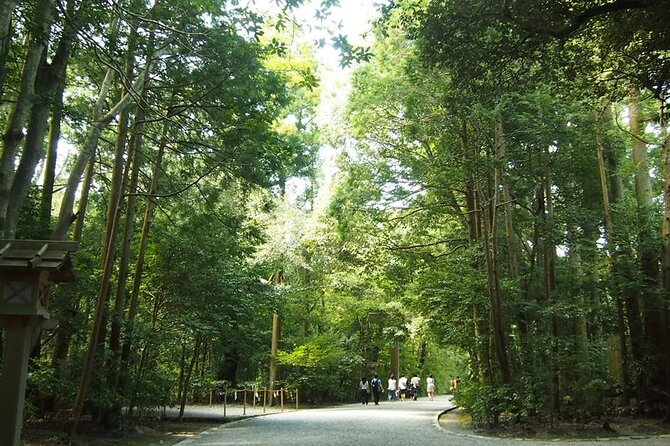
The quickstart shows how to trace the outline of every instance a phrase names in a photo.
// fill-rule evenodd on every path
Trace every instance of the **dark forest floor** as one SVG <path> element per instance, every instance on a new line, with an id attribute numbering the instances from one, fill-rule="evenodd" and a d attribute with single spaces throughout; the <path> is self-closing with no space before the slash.
<path id="1" fill-rule="evenodd" d="M 542 440 L 559 439 L 586 439 L 628 437 L 670 436 L 670 424 L 664 423 L 657 419 L 622 416 L 611 417 L 601 420 L 582 423 L 571 421 L 555 421 L 551 423 L 535 421 L 528 421 L 521 423 L 505 423 L 495 428 L 473 428 L 468 417 L 459 411 L 455 411 L 455 413 L 446 415 L 441 421 L 442 425 L 449 430 L 456 430 L 462 433 L 473 433 L 479 435 L 504 438 L 518 438 Z"/>
<path id="2" fill-rule="evenodd" d="M 218 426 L 222 422 L 205 422 L 187 421 L 183 422 L 171 421 L 147 421 L 140 424 L 113 431 L 106 431 L 93 425 L 82 424 L 78 438 L 72 444 L 78 446 L 143 446 L 156 445 L 169 446 L 191 437 L 202 431 Z M 68 444 L 65 425 L 53 422 L 45 423 L 34 422 L 28 424 L 23 430 L 23 436 L 24 446 L 59 446 Z"/>

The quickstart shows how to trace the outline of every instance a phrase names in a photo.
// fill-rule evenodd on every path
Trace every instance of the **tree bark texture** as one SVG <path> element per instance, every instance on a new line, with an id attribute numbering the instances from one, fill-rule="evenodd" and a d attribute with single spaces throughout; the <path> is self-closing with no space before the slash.
<path id="1" fill-rule="evenodd" d="M 490 318 L 492 331 L 492 341 L 496 358 L 499 368 L 501 379 L 504 384 L 510 383 L 512 377 L 507 348 L 505 324 L 505 316 L 502 309 L 502 292 L 500 288 L 499 265 L 497 239 L 498 225 L 497 210 L 499 202 L 498 189 L 499 191 L 498 172 L 494 170 L 486 179 L 487 188 L 486 195 L 479 189 L 479 196 L 488 198 L 486 204 L 480 203 L 479 207 L 483 210 L 483 237 L 486 260 Z"/>
<path id="2" fill-rule="evenodd" d="M 658 358 L 664 358 L 661 362 L 665 364 L 665 347 L 667 343 L 664 298 L 657 290 L 660 283 L 659 258 L 659 253 L 662 249 L 662 241 L 660 251 L 655 243 L 656 237 L 651 215 L 652 201 L 651 179 L 647 151 L 640 113 L 639 96 L 639 89 L 635 86 L 631 86 L 629 93 L 629 123 L 632 141 L 631 140 L 635 170 L 635 189 L 637 202 L 639 243 L 638 244 L 639 259 L 644 286 L 641 291 L 643 300 L 642 311 L 644 325 L 645 343 L 644 347 L 654 362 L 658 363 Z M 654 387 L 667 388 L 665 366 L 658 370 L 647 370 L 649 383 Z M 646 396 L 651 399 L 651 394 Z"/>
<path id="3" fill-rule="evenodd" d="M 4 86 L 7 75 L 7 62 L 9 53 L 9 49 L 12 37 L 12 22 L 13 16 L 17 3 L 15 0 L 0 0 L 0 101 L 4 96 Z"/>
<path id="4" fill-rule="evenodd" d="M 611 124 L 611 105 L 605 104 L 603 113 L 599 113 L 596 119 L 596 128 L 595 139 L 599 171 L 599 175 L 603 206 L 603 218 L 605 227 L 607 244 L 609 251 L 615 255 L 619 248 L 613 240 L 614 234 L 614 227 L 612 213 L 612 208 L 610 200 L 608 175 L 602 134 L 604 129 L 608 123 Z M 617 314 L 617 326 L 619 345 L 621 352 L 621 374 L 623 393 L 622 398 L 626 404 L 630 398 L 630 384 L 628 358 L 628 334 L 625 315 L 625 308 L 620 290 L 612 290 L 612 294 L 614 295 Z M 614 270 L 618 269 L 615 264 L 618 261 L 611 255 L 611 268 Z"/>
<path id="5" fill-rule="evenodd" d="M 7 121 L 7 125 L 2 136 L 2 152 L 0 156 L 0 231 L 5 235 L 6 216 L 10 202 L 12 183 L 15 175 L 14 166 L 19 146 L 25 136 L 23 130 L 29 117 L 30 111 L 35 101 L 35 84 L 38 73 L 38 69 L 48 42 L 48 38 L 55 11 L 52 0 L 39 0 L 37 7 L 37 14 L 31 28 L 22 69 L 20 89 L 13 108 Z"/>
<path id="6" fill-rule="evenodd" d="M 166 141 L 165 135 L 168 127 L 168 122 L 166 121 L 163 131 L 164 136 L 160 145 L 154 161 L 154 166 L 151 185 L 149 192 L 149 197 L 147 197 L 145 211 L 133 281 L 128 312 L 126 320 L 126 329 L 123 346 L 122 346 L 119 388 L 123 389 L 127 386 L 135 318 L 139 307 L 139 297 L 144 268 L 145 255 L 149 240 L 149 235 L 154 213 L 155 205 L 154 199 L 150 196 L 157 193 L 158 187 L 158 181 L 161 174 Z"/>

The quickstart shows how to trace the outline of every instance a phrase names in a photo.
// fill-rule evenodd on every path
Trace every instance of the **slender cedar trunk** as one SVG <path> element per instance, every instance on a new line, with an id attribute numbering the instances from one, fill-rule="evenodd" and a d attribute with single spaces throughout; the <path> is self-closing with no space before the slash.
<path id="1" fill-rule="evenodd" d="M 121 194 L 124 174 L 124 157 L 126 149 L 125 139 L 118 138 L 114 158 L 115 162 L 113 168 L 109 199 L 109 204 L 105 234 L 102 246 L 102 256 L 103 262 L 101 279 L 96 303 L 94 322 L 89 341 L 88 350 L 83 369 L 72 414 L 73 420 L 71 431 L 71 438 L 75 437 L 78 423 L 81 416 L 88 390 L 91 374 L 95 359 L 99 333 L 107 307 L 107 303 L 116 249 L 115 250 L 122 204 Z"/>
<path id="2" fill-rule="evenodd" d="M 472 331 L 475 337 L 475 346 L 473 350 L 474 354 L 471 360 L 475 374 L 483 382 L 494 383 L 493 368 L 491 362 L 491 356 L 488 315 L 483 305 L 475 303 L 472 308 L 473 322 Z M 482 237 L 482 229 L 483 211 L 480 205 L 480 199 L 478 191 L 478 173 L 476 169 L 467 172 L 465 183 L 465 203 L 466 207 L 465 220 L 469 246 L 475 249 Z M 477 157 L 477 149 L 468 149 L 472 144 L 467 139 L 467 125 L 463 121 L 461 131 L 461 146 L 463 155 L 462 159 L 463 165 L 468 166 L 471 157 Z M 475 258 L 470 265 L 473 270 L 480 270 L 482 266 L 479 259 Z"/>
<path id="3" fill-rule="evenodd" d="M 554 224 L 554 215 L 552 189 L 551 157 L 548 148 L 544 152 L 545 175 L 539 205 L 542 210 L 542 217 L 544 229 L 543 236 L 543 247 L 542 251 L 543 259 L 544 285 L 544 299 L 546 305 L 554 305 L 556 283 L 555 272 L 555 264 L 556 250 L 553 238 Z M 551 337 L 552 351 L 549 360 L 550 378 L 549 382 L 551 411 L 556 414 L 560 409 L 560 379 L 557 359 L 559 354 L 558 347 L 558 322 L 556 314 L 552 312 L 550 316 L 549 331 Z"/>
<path id="4" fill-rule="evenodd" d="M 472 308 L 472 319 L 473 325 L 472 329 L 475 336 L 476 344 L 475 355 L 472 359 L 476 367 L 473 371 L 482 381 L 486 381 L 490 376 L 490 369 L 487 365 L 489 356 L 487 336 L 488 331 L 485 320 L 482 316 L 484 309 L 479 304 L 474 304 Z M 475 179 L 471 177 L 465 187 L 465 201 L 468 226 L 468 233 L 469 243 L 471 247 L 476 246 L 478 237 L 478 224 L 480 212 L 476 207 L 477 201 L 475 187 Z M 472 268 L 476 270 L 480 266 L 473 260 Z"/>
<path id="5" fill-rule="evenodd" d="M 517 256 L 518 249 L 514 232 L 514 228 L 511 193 L 507 178 L 505 166 L 507 165 L 507 147 L 505 134 L 501 117 L 499 115 L 496 119 L 495 130 L 495 141 L 498 163 L 500 166 L 500 174 L 499 179 L 502 190 L 503 200 L 502 206 L 504 211 L 505 219 L 505 230 L 510 271 L 510 275 L 513 280 L 518 280 L 519 274 L 519 264 Z"/>
<path id="6" fill-rule="evenodd" d="M 272 317 L 272 328 L 271 351 L 268 380 L 268 384 L 270 388 L 274 388 L 275 383 L 278 377 L 279 371 L 279 365 L 277 356 L 279 348 L 281 333 L 281 326 L 282 322 L 279 312 L 275 310 Z M 286 178 L 284 174 L 280 172 L 279 177 L 280 198 L 284 200 L 286 189 Z M 272 281 L 275 285 L 282 285 L 284 282 L 284 273 L 283 269 L 278 269 L 273 276 Z M 272 396 L 269 403 L 272 404 Z"/>
<path id="7" fill-rule="evenodd" d="M 127 387 L 128 375 L 130 368 L 131 346 L 132 348 L 134 326 L 135 320 L 139 306 L 139 297 L 142 281 L 145 257 L 155 206 L 153 195 L 157 193 L 158 185 L 158 181 L 162 171 L 162 161 L 166 145 L 166 135 L 168 127 L 168 121 L 166 121 L 163 130 L 163 137 L 154 161 L 154 165 L 152 181 L 146 203 L 144 218 L 137 257 L 129 306 L 126 322 L 126 329 L 122 348 L 120 373 L 118 389 L 122 392 Z"/>
<path id="8" fill-rule="evenodd" d="M 12 22 L 13 14 L 17 4 L 16 0 L 0 0 L 0 100 L 3 98 L 5 81 L 7 77 L 7 64 L 9 52 L 9 49 L 12 37 Z"/>
<path id="9" fill-rule="evenodd" d="M 50 113 L 49 105 L 45 99 L 46 92 L 41 91 L 37 93 L 38 98 L 32 108 L 27 127 L 27 133 L 24 146 L 17 169 L 14 175 L 6 210 L 4 226 L 4 233 L 6 238 L 11 239 L 15 238 L 18 221 L 21 208 L 29 192 L 33 176 L 38 163 L 44 158 L 44 141 L 47 131 L 48 118 Z M 44 85 L 44 80 L 40 79 L 40 84 Z M 45 65 L 47 59 L 43 59 Z"/>
<path id="10" fill-rule="evenodd" d="M 638 236 L 639 240 L 638 249 L 643 282 L 642 293 L 643 302 L 642 306 L 645 335 L 644 341 L 644 348 L 652 361 L 665 364 L 663 357 L 667 339 L 664 335 L 665 314 L 663 299 L 657 290 L 660 283 L 659 259 L 658 248 L 656 244 L 655 228 L 652 219 L 652 192 L 646 144 L 643 139 L 644 134 L 639 108 L 639 89 L 635 86 L 631 86 L 629 93 L 629 121 L 632 144 L 633 159 L 635 168 L 635 187 L 638 217 Z M 646 369 L 648 384 L 644 386 L 645 393 L 655 387 L 666 388 L 666 374 L 662 366 L 658 370 Z M 647 392 L 646 398 L 657 399 L 657 396 Z"/>
<path id="11" fill-rule="evenodd" d="M 279 366 L 277 357 L 281 335 L 281 323 L 282 325 L 281 317 L 278 312 L 274 312 L 272 319 L 272 329 L 271 352 L 269 372 L 269 376 L 268 379 L 270 388 L 274 388 L 275 383 L 278 377 L 279 370 Z M 280 269 L 273 275 L 272 282 L 278 285 L 284 284 L 284 272 Z"/>
<path id="12" fill-rule="evenodd" d="M 666 296 L 670 293 L 670 135 L 667 130 L 667 124 L 665 120 L 663 104 L 661 104 L 660 123 L 662 130 L 663 169 L 664 181 L 664 211 L 662 229 L 661 273 L 662 284 Z M 670 421 L 670 342 L 665 341 L 664 346 L 663 353 L 665 361 L 665 391 L 667 400 L 666 405 L 666 414 L 664 420 L 666 423 Z M 670 308 L 670 303 L 667 297 L 662 300 L 662 313 L 663 315 L 662 334 L 667 341 L 670 329 L 667 324 L 670 320 L 670 315 L 668 312 Z"/>
<path id="13" fill-rule="evenodd" d="M 493 383 L 492 367 L 490 361 L 489 334 L 489 325 L 486 316 L 486 311 L 482 304 L 474 303 L 472 308 L 473 316 L 473 325 L 472 329 L 475 337 L 476 342 L 475 355 L 472 360 L 476 368 L 474 369 L 477 376 L 484 382 L 488 381 Z M 481 217 L 482 211 L 478 206 L 479 200 L 476 188 L 476 180 L 475 176 L 471 176 L 466 185 L 466 203 L 469 240 L 470 247 L 476 246 L 481 235 Z M 475 270 L 482 268 L 478 260 L 474 259 L 471 266 Z"/>
<path id="14" fill-rule="evenodd" d="M 278 377 L 279 367 L 277 356 L 279 348 L 279 344 L 281 335 L 281 316 L 277 313 L 273 313 L 272 324 L 271 358 L 269 376 L 269 388 L 274 389 Z M 272 405 L 272 397 L 270 403 Z"/>
<path id="15" fill-rule="evenodd" d="M 96 151 L 98 142 L 104 129 L 120 112 L 124 110 L 130 105 L 133 98 L 133 94 L 127 94 L 107 113 L 104 116 L 94 113 L 95 118 L 89 129 L 83 146 L 72 168 L 66 186 L 59 214 L 58 223 L 52 237 L 57 240 L 65 238 L 69 227 L 73 218 L 73 211 L 76 192 L 84 170 L 89 160 Z M 113 70 L 109 69 L 107 73 L 98 100 L 96 110 L 101 111 L 105 101 L 100 99 L 106 98 L 112 82 L 113 74 Z M 147 74 L 146 71 L 140 75 L 133 86 L 132 91 L 138 91 L 141 87 Z"/>
<path id="16" fill-rule="evenodd" d="M 75 226 L 73 232 L 73 240 L 81 241 L 89 197 L 95 171 L 96 160 L 95 153 L 89 159 L 86 167 L 86 171 L 84 175 L 84 182 L 78 206 L 77 213 L 73 216 L 74 218 Z"/>
<path id="17" fill-rule="evenodd" d="M 126 283 L 129 272 L 129 263 L 135 216 L 136 200 L 136 195 L 138 184 L 140 159 L 141 155 L 139 147 L 141 137 L 142 125 L 136 125 L 129 144 L 132 152 L 131 159 L 132 166 L 128 191 L 129 196 L 127 200 L 126 209 L 126 213 L 121 251 L 119 262 L 115 307 L 114 308 L 114 318 L 115 322 L 112 326 L 113 331 L 110 334 L 110 349 L 114 359 L 111 369 L 113 375 L 110 384 L 116 386 L 117 382 L 120 350 L 121 344 L 120 338 L 121 330 L 121 326 L 126 306 L 126 296 L 127 292 Z M 142 113 L 138 113 L 137 118 L 145 119 Z"/>
<path id="18" fill-rule="evenodd" d="M 493 372 L 493 368 L 490 360 L 491 356 L 490 349 L 489 323 L 486 310 L 483 305 L 475 303 L 472 308 L 473 314 L 473 332 L 475 336 L 476 343 L 475 356 L 472 361 L 476 364 L 476 375 L 484 382 L 489 381 L 492 385 L 494 381 Z M 466 185 L 466 204 L 469 240 L 470 246 L 474 248 L 482 237 L 482 226 L 481 224 L 483 211 L 479 205 L 480 201 L 476 186 L 477 182 L 477 177 L 471 174 Z M 482 267 L 478 260 L 474 259 L 471 266 L 475 271 Z"/>
<path id="19" fill-rule="evenodd" d="M 203 335 L 197 335 L 196 338 L 193 352 L 188 368 L 185 373 L 183 379 L 180 383 L 181 391 L 181 396 L 179 416 L 179 420 L 182 421 L 184 413 L 186 402 L 192 374 L 199 352 L 200 347 L 203 342 Z"/>
<path id="20" fill-rule="evenodd" d="M 400 347 L 397 343 L 390 347 L 389 355 L 390 359 L 390 373 L 394 375 L 398 379 L 400 376 Z"/>
<path id="21" fill-rule="evenodd" d="M 533 336 L 526 336 L 526 349 L 527 355 L 525 362 L 526 373 L 533 375 L 542 376 L 547 372 L 548 357 L 545 346 L 543 344 L 547 336 L 546 326 L 544 322 L 544 317 L 539 310 L 544 306 L 543 295 L 533 285 L 538 279 L 543 261 L 541 235 L 541 229 L 544 216 L 544 184 L 537 188 L 535 196 L 535 205 L 533 233 L 530 243 L 531 247 L 528 253 L 528 271 L 523 282 L 524 296 L 525 301 L 529 303 L 534 301 L 535 310 L 528 310 L 524 313 L 523 328 L 528 334 L 529 327 L 532 327 Z M 545 389 L 535 385 L 531 392 L 537 400 L 547 399 Z"/>
<path id="22" fill-rule="evenodd" d="M 65 86 L 65 82 L 61 82 L 55 95 L 55 103 L 52 111 L 48 139 L 48 148 L 46 154 L 45 171 L 40 204 L 40 227 L 46 229 L 51 227 L 51 217 L 56 170 L 58 146 L 58 142 L 61 134 L 61 125 L 63 114 L 63 98 Z"/>
<path id="23" fill-rule="evenodd" d="M 95 309 L 95 315 L 88 346 L 88 351 L 85 361 L 74 406 L 72 410 L 73 423 L 70 437 L 75 437 L 77 430 L 77 426 L 83 410 L 94 364 L 96 360 L 96 352 L 99 348 L 99 342 L 104 347 L 100 333 L 105 325 L 104 320 L 107 313 L 107 305 L 109 298 L 112 272 L 116 250 L 115 248 L 121 211 L 121 188 L 123 176 L 123 154 L 125 150 L 125 144 L 118 144 L 114 169 L 112 175 L 112 180 L 107 217 L 107 222 L 102 252 L 103 263 L 102 268 L 102 276 L 98 290 L 97 303 Z"/>
<path id="24" fill-rule="evenodd" d="M 595 139 L 599 169 L 599 173 L 603 206 L 603 215 L 607 242 L 609 251 L 614 255 L 618 250 L 616 244 L 613 243 L 614 231 L 612 214 L 612 210 L 609 193 L 607 169 L 605 159 L 605 153 L 602 136 L 603 118 L 611 117 L 611 106 L 609 102 L 605 105 L 603 113 L 598 116 L 596 120 L 596 128 Z M 625 308 L 620 290 L 613 290 L 612 294 L 614 295 L 617 314 L 617 326 L 619 346 L 621 353 L 621 378 L 623 391 L 622 400 L 627 404 L 630 399 L 630 384 L 628 358 L 628 339 L 625 315 Z M 615 264 L 616 260 L 611 254 L 612 262 L 611 268 L 614 270 L 618 269 Z"/>
<path id="25" fill-rule="evenodd" d="M 44 157 L 45 149 L 44 144 L 48 126 L 48 120 L 52 109 L 60 109 L 62 105 L 62 98 L 66 75 L 74 32 L 72 26 L 68 20 L 51 63 L 47 62 L 46 50 L 43 52 L 38 70 L 35 87 L 35 99 L 32 106 L 24 145 L 19 164 L 13 179 L 11 187 L 11 194 L 7 209 L 5 225 L 5 235 L 9 238 L 14 238 L 20 212 L 31 185 L 36 167 Z M 53 166 L 47 166 L 45 182 L 50 179 L 49 192 L 42 192 L 51 197 L 53 186 L 53 177 L 49 178 L 49 169 L 55 169 L 55 159 L 52 155 Z M 74 9 L 74 2 L 70 0 L 67 5 L 67 10 L 70 14 Z M 44 227 L 44 231 L 48 228 L 48 221 Z M 49 215 L 51 210 L 49 201 Z M 42 238 L 48 238 L 47 234 Z"/>
<path id="26" fill-rule="evenodd" d="M 573 333 L 575 340 L 576 356 L 578 360 L 578 366 L 575 371 L 578 379 L 582 377 L 584 371 L 589 359 L 588 344 L 588 337 L 586 313 L 587 306 L 583 291 L 584 274 L 582 264 L 582 259 L 578 242 L 577 230 L 573 223 L 567 225 L 568 239 L 568 255 L 571 277 L 571 281 L 576 290 L 576 302 L 578 309 L 573 318 Z"/>
<path id="27" fill-rule="evenodd" d="M 39 66 L 47 46 L 51 25 L 54 18 L 55 8 L 52 0 L 38 0 L 36 7 L 36 12 L 34 20 L 31 24 L 30 34 L 24 60 L 19 91 L 14 107 L 9 116 L 2 138 L 3 147 L 0 156 L 0 230 L 5 238 L 7 212 L 11 195 L 11 187 L 15 175 L 14 165 L 19 146 L 25 136 L 23 130 L 29 117 L 30 111 L 35 101 L 35 85 Z"/>
<path id="28" fill-rule="evenodd" d="M 492 343 L 500 371 L 501 379 L 504 384 L 509 384 L 512 378 L 508 355 L 505 325 L 505 318 L 502 308 L 502 293 L 500 288 L 498 250 L 497 240 L 498 224 L 497 212 L 499 201 L 499 192 L 498 172 L 496 168 L 493 173 L 493 178 L 489 175 L 486 182 L 487 190 L 487 203 L 485 207 L 480 204 L 480 208 L 484 209 L 483 237 L 486 260 L 490 318 L 492 331 Z M 479 191 L 480 198 L 485 196 Z"/>
<path id="29" fill-rule="evenodd" d="M 613 245 L 612 262 L 614 277 L 618 279 L 617 284 L 618 289 L 615 294 L 619 296 L 625 307 L 625 315 L 628 325 L 630 350 L 632 361 L 626 368 L 630 378 L 630 370 L 642 368 L 644 334 L 640 306 L 640 291 L 637 282 L 634 255 L 629 238 L 613 224 L 617 215 L 613 212 L 611 229 L 608 241 Z M 612 210 L 624 201 L 624 190 L 623 181 L 619 173 L 620 160 L 615 151 L 603 145 L 606 164 L 610 173 L 610 184 Z M 613 124 L 613 118 L 611 109 L 608 105 L 605 109 L 603 116 L 605 128 L 611 128 Z M 636 379 L 634 383 L 629 379 L 629 384 L 637 389 L 638 400 L 640 400 L 642 385 L 642 374 L 636 373 Z"/>
<path id="30" fill-rule="evenodd" d="M 70 171 L 63 197 L 56 226 L 51 238 L 57 240 L 64 239 L 72 222 L 76 220 L 77 216 L 73 214 L 75 195 L 85 168 L 89 165 L 89 161 L 96 155 L 98 141 L 104 128 L 121 110 L 113 116 L 103 115 L 109 93 L 115 78 L 115 70 L 109 65 L 102 81 L 96 102 L 92 110 L 92 118 L 90 127 L 87 132 L 83 148 L 79 153 Z M 116 49 L 116 43 L 119 24 L 119 18 L 114 15 L 109 30 L 109 53 L 112 54 Z M 105 118 L 109 118 L 108 122 Z"/>
<path id="31" fill-rule="evenodd" d="M 137 132 L 142 127 L 138 127 L 138 122 L 144 120 L 140 109 L 138 109 L 127 149 L 129 159 L 126 165 L 132 170 L 130 182 L 124 180 L 128 177 L 124 174 L 123 186 L 120 192 L 127 191 L 131 195 L 127 201 L 126 206 L 124 230 L 120 251 L 114 307 L 112 312 L 109 343 L 110 355 L 108 363 L 108 383 L 112 388 L 117 385 L 121 328 L 126 300 L 126 283 L 127 277 L 134 216 L 135 193 L 137 186 L 139 156 L 136 150 Z M 131 80 L 133 75 L 135 51 L 137 44 L 137 28 L 135 27 L 129 35 L 124 76 L 125 80 Z M 130 112 L 128 107 L 119 114 L 119 131 L 117 135 L 117 144 L 124 146 L 117 149 L 117 155 L 126 151 L 125 147 L 127 138 L 130 119 Z M 145 96 L 146 82 L 141 95 Z M 119 195 L 119 202 L 124 201 Z M 128 93 L 127 89 L 124 94 Z"/>
<path id="32" fill-rule="evenodd" d="M 501 116 L 497 114 L 494 133 L 495 139 L 496 155 L 500 171 L 500 175 L 499 179 L 502 191 L 503 207 L 505 219 L 505 231 L 507 255 L 509 264 L 509 272 L 510 278 L 513 282 L 518 284 L 520 275 L 520 270 L 518 256 L 519 249 L 514 229 L 513 209 L 512 206 L 513 200 L 509 184 L 507 180 L 507 143 Z M 530 353 L 526 351 L 527 345 L 527 333 L 526 320 L 529 318 L 521 310 L 517 316 L 517 324 L 519 332 L 519 339 L 520 357 L 515 361 L 516 369 L 523 369 L 523 364 Z"/>
<path id="33" fill-rule="evenodd" d="M 184 382 L 186 371 L 186 345 L 182 342 L 182 349 L 180 357 L 179 387 L 178 388 L 177 399 L 180 403 L 182 399 L 183 384 L 182 386 L 183 381 Z"/>
<path id="34" fill-rule="evenodd" d="M 144 343 L 141 353 L 139 362 L 136 373 L 136 381 L 135 390 L 132 395 L 128 408 L 129 415 L 132 415 L 133 410 L 138 404 L 139 397 L 138 386 L 142 383 L 144 371 L 149 357 L 151 342 L 148 341 Z M 152 316 L 150 325 L 151 333 L 155 332 L 158 321 L 162 301 L 161 300 L 160 295 L 154 295 L 154 300 L 153 305 Z M 180 374 L 180 383 L 182 378 Z"/>
<path id="35" fill-rule="evenodd" d="M 115 77 L 115 71 L 111 65 L 107 71 L 101 86 L 97 100 L 93 110 L 93 119 L 82 147 L 71 170 L 62 199 L 57 225 L 51 238 L 58 240 L 64 238 L 72 221 L 75 197 L 83 172 L 89 160 L 94 154 L 103 131 L 109 123 L 132 103 L 138 92 L 142 90 L 152 64 L 151 58 L 147 58 L 147 63 L 142 73 L 138 75 L 129 91 L 108 111 L 104 113 L 105 105 Z M 115 18 L 111 27 L 112 41 L 118 27 L 118 18 Z"/>

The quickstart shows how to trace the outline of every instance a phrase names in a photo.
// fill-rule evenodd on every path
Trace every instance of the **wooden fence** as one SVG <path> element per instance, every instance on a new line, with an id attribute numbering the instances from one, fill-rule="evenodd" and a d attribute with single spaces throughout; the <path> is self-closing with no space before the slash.
<path id="1" fill-rule="evenodd" d="M 291 402 L 290 406 L 293 407 L 293 401 L 295 404 L 295 409 L 299 409 L 299 388 L 291 389 L 281 388 L 275 389 L 265 388 L 246 387 L 239 389 L 225 389 L 222 391 L 211 390 L 209 406 L 214 405 L 222 395 L 223 396 L 224 416 L 225 417 L 228 404 L 242 404 L 243 408 L 243 415 L 246 415 L 247 408 L 251 408 L 256 409 L 262 402 L 263 413 L 265 413 L 267 408 L 274 406 L 273 401 L 279 404 L 281 412 L 287 407 L 286 403 Z"/>

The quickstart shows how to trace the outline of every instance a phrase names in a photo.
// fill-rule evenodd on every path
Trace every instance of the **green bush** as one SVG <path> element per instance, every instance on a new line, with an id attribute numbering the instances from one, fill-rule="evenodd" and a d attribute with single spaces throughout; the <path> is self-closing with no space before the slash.
<path id="1" fill-rule="evenodd" d="M 518 388 L 507 385 L 492 386 L 487 384 L 468 382 L 461 385 L 455 393 L 455 401 L 460 406 L 470 415 L 474 424 L 482 426 L 496 426 L 502 421 L 520 422 L 532 415 L 539 412 L 537 407 L 544 404 L 534 398 L 530 387 L 525 385 Z"/>
<path id="2" fill-rule="evenodd" d="M 350 398 L 358 380 L 352 382 L 352 376 L 356 376 L 364 359 L 358 355 L 352 354 L 340 344 L 339 337 L 332 335 L 320 335 L 295 348 L 292 352 L 278 352 L 278 358 L 281 365 L 285 383 L 288 388 L 300 388 L 300 398 L 302 402 L 318 403 L 326 401 L 344 401 Z"/>

